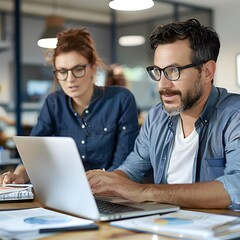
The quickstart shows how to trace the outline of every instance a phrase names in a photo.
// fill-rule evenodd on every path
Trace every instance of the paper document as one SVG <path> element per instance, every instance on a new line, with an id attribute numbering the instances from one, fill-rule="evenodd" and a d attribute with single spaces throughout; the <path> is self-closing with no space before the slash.
<path id="1" fill-rule="evenodd" d="M 240 236 L 240 218 L 232 216 L 228 216 L 222 215 L 191 211 L 183 210 L 179 210 L 179 211 L 162 215 L 156 215 L 145 217 L 131 219 L 112 222 L 111 223 L 112 226 L 144 232 L 156 233 L 160 235 L 168 236 L 187 239 L 209 240 L 230 239 L 235 238 Z"/>
<path id="2" fill-rule="evenodd" d="M 22 210 L 8 211 L 0 211 L 0 230 L 1 234 L 5 233 L 4 236 L 7 237 L 11 236 L 12 237 L 17 236 L 22 234 L 37 233 L 55 232 L 90 228 L 90 226 L 97 228 L 93 221 L 71 216 L 69 215 L 60 213 L 46 209 L 39 207 L 41 208 L 26 209 Z"/>

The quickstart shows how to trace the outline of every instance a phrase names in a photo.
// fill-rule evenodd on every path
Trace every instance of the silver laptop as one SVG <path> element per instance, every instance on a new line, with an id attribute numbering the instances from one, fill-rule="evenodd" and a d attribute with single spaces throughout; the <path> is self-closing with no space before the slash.
<path id="1" fill-rule="evenodd" d="M 14 136 L 13 138 L 20 156 L 26 169 L 31 182 L 42 207 L 97 221 L 106 221 L 162 213 L 176 211 L 180 207 L 166 204 L 159 204 L 151 202 L 138 204 L 134 203 L 114 197 L 103 197 L 95 198 L 91 191 L 75 141 L 69 137 L 44 137 Z M 108 210 L 103 213 L 98 209 L 99 201 L 107 205 L 107 207 L 114 207 L 116 210 Z M 117 208 L 121 205 L 121 209 Z"/>

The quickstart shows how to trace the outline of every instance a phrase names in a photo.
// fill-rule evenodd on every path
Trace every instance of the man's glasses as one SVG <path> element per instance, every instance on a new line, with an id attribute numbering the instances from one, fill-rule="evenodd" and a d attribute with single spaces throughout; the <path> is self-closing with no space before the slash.
<path id="1" fill-rule="evenodd" d="M 55 76 L 58 81 L 66 81 L 66 80 L 68 76 L 68 72 L 71 71 L 72 75 L 76 78 L 81 78 L 85 76 L 86 72 L 86 67 L 90 65 L 90 63 L 83 65 L 79 65 L 74 67 L 70 69 L 64 69 L 54 70 L 53 72 Z"/>
<path id="2" fill-rule="evenodd" d="M 202 64 L 206 63 L 206 61 L 202 61 L 194 63 L 193 63 L 183 66 L 168 66 L 164 68 L 160 68 L 156 66 L 150 66 L 146 68 L 147 71 L 152 80 L 156 81 L 160 81 L 161 77 L 161 75 L 162 71 L 164 75 L 168 80 L 173 81 L 175 81 L 179 79 L 180 77 L 180 71 L 184 69 L 195 67 Z"/>

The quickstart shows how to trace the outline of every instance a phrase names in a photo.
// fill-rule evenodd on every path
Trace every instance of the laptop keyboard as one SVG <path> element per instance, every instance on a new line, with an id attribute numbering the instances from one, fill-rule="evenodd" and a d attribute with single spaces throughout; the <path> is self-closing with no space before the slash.
<path id="1" fill-rule="evenodd" d="M 100 213 L 103 214 L 124 213 L 122 212 L 137 211 L 142 210 L 142 209 L 134 207 L 127 206 L 119 204 L 106 201 L 98 199 L 96 199 L 96 202 Z"/>

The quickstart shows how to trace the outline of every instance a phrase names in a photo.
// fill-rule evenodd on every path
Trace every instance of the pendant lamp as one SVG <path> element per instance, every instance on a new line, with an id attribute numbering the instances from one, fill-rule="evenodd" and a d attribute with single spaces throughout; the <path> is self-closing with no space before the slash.
<path id="1" fill-rule="evenodd" d="M 51 15 L 46 17 L 46 27 L 40 38 L 37 43 L 39 47 L 46 48 L 56 48 L 57 40 L 56 36 L 57 36 L 58 33 L 64 30 L 64 21 L 63 17 L 56 15 Z"/>

